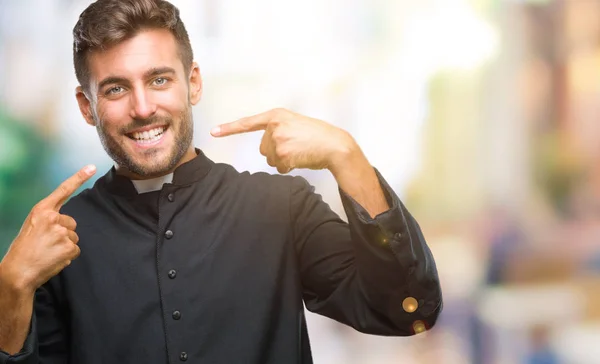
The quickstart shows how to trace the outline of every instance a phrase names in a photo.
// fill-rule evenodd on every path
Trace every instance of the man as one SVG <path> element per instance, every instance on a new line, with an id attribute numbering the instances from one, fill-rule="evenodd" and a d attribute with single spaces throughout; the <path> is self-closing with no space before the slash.
<path id="1" fill-rule="evenodd" d="M 349 325 L 362 332 L 381 335 L 411 335 L 433 326 L 443 306 L 435 263 L 417 224 L 385 181 L 368 162 L 352 137 L 346 132 L 325 122 L 278 109 L 222 125 L 211 132 L 216 137 L 264 129 L 260 152 L 283 174 L 294 168 L 329 169 L 337 181 L 349 224 L 340 220 L 301 177 L 240 173 L 230 166 L 213 162 L 192 145 L 192 107 L 201 99 L 202 83 L 198 65 L 194 63 L 189 39 L 175 7 L 163 0 L 100 0 L 87 7 L 74 29 L 74 66 L 80 85 L 75 92 L 83 118 L 96 128 L 106 151 L 116 164 L 92 187 L 65 203 L 70 195 L 96 171 L 94 166 L 86 166 L 33 208 L 0 266 L 0 363 L 157 363 L 187 361 L 195 363 L 312 363 L 303 307 Z"/>

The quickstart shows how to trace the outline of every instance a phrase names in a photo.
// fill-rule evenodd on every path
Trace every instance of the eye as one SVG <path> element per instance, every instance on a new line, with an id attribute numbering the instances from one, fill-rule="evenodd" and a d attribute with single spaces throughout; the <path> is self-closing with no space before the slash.
<path id="1" fill-rule="evenodd" d="M 107 95 L 115 95 L 120 93 L 123 92 L 124 88 L 120 86 L 115 86 L 110 88 L 104 93 Z"/>
<path id="2" fill-rule="evenodd" d="M 153 82 L 154 85 L 158 86 L 162 86 L 164 85 L 168 82 L 167 78 L 161 77 L 157 77 Z"/>

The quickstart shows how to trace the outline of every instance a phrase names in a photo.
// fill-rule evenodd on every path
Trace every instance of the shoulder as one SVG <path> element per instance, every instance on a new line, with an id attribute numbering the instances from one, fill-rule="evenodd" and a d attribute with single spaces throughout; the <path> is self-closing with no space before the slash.
<path id="1" fill-rule="evenodd" d="M 253 206 L 259 210 L 280 211 L 286 211 L 292 208 L 302 201 L 312 198 L 315 194 L 315 189 L 303 176 L 273 174 L 265 172 L 238 171 L 233 166 L 226 164 L 215 164 L 213 173 L 209 174 L 214 176 L 211 181 L 203 186 L 209 189 L 209 194 L 216 200 L 227 201 L 238 206 L 246 205 Z"/>
<path id="2" fill-rule="evenodd" d="M 212 177 L 220 183 L 225 183 L 237 189 L 249 190 L 257 192 L 261 191 L 273 193 L 276 192 L 285 193 L 289 193 L 296 189 L 303 188 L 312 188 L 304 177 L 300 176 L 273 174 L 265 172 L 238 171 L 234 166 L 223 163 L 216 163 L 213 169 Z"/>

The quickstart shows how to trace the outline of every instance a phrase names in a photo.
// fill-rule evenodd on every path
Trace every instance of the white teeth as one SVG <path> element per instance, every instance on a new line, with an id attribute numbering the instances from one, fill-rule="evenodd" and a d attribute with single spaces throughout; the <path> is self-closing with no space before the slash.
<path id="1" fill-rule="evenodd" d="M 160 127 L 158 128 L 152 129 L 148 131 L 140 132 L 136 132 L 130 135 L 137 141 L 142 143 L 151 142 L 158 140 L 162 135 L 164 131 L 165 127 Z"/>

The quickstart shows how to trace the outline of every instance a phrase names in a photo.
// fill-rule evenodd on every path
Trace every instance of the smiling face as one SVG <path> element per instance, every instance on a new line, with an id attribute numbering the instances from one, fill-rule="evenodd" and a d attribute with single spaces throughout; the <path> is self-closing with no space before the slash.
<path id="1" fill-rule="evenodd" d="M 191 107 L 200 100 L 202 85 L 198 66 L 194 63 L 191 70 L 185 70 L 179 54 L 176 40 L 168 30 L 153 29 L 142 31 L 133 37 L 107 49 L 90 53 L 88 57 L 89 75 L 89 90 L 85 93 L 80 86 L 77 90 L 77 99 L 82 113 L 88 123 L 95 126 L 105 151 L 118 165 L 119 173 L 135 179 L 152 178 L 170 173 L 179 165 L 196 156 L 192 143 L 193 127 Z"/>

